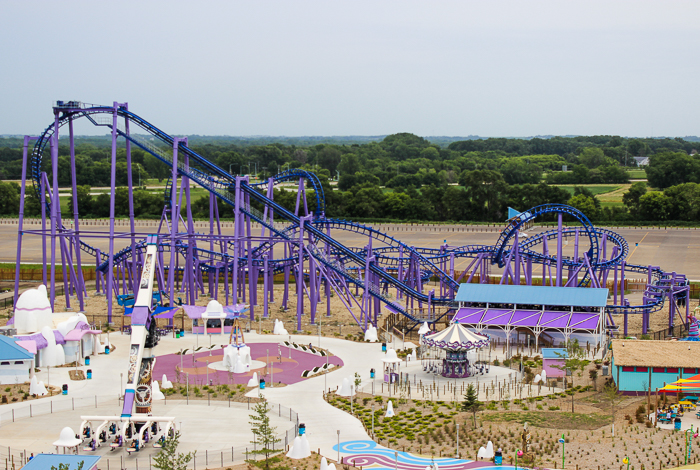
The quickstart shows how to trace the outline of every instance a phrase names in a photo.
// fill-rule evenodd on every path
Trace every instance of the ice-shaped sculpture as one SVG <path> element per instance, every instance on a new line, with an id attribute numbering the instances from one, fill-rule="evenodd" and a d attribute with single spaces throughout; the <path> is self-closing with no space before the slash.
<path id="1" fill-rule="evenodd" d="M 482 446 L 483 447 L 480 447 L 477 453 L 477 458 L 478 460 L 486 458 L 486 448 Z"/>
<path id="2" fill-rule="evenodd" d="M 288 335 L 288 331 L 285 329 L 282 321 L 276 319 L 274 325 L 273 330 L 273 334 L 278 335 Z"/>
<path id="3" fill-rule="evenodd" d="M 429 327 L 427 322 L 424 322 L 419 329 L 418 332 L 419 335 L 423 335 L 429 332 L 430 332 L 430 327 Z"/>
<path id="4" fill-rule="evenodd" d="M 536 384 L 540 382 L 541 378 L 542 377 L 538 374 L 534 376 L 533 383 Z"/>
<path id="5" fill-rule="evenodd" d="M 486 458 L 489 459 L 493 458 L 495 454 L 494 451 L 494 447 L 492 441 L 488 441 L 486 449 Z"/>
<path id="6" fill-rule="evenodd" d="M 162 389 L 169 389 L 173 388 L 172 382 L 168 380 L 166 374 L 163 374 L 160 387 Z"/>
<path id="7" fill-rule="evenodd" d="M 245 373 L 248 370 L 246 366 L 243 362 L 240 356 L 237 359 L 235 366 L 233 368 L 232 372 L 237 374 L 241 373 Z"/>
<path id="8" fill-rule="evenodd" d="M 293 442 L 292 446 L 286 456 L 292 459 L 302 459 L 311 456 L 310 447 L 305 434 L 304 435 L 296 437 Z"/>
<path id="9" fill-rule="evenodd" d="M 155 400 L 163 400 L 166 398 L 165 397 L 163 393 L 160 389 L 158 382 L 154 380 L 153 382 L 152 380 L 152 399 Z"/>
<path id="10" fill-rule="evenodd" d="M 250 346 L 243 346 L 237 347 L 229 344 L 224 350 L 224 356 L 223 363 L 227 370 L 237 373 L 241 373 L 234 370 L 237 366 L 237 362 L 239 361 L 247 368 L 241 372 L 249 371 L 252 363 L 250 356 Z"/>
<path id="11" fill-rule="evenodd" d="M 46 286 L 42 284 L 35 289 L 29 289 L 20 295 L 15 306 L 14 313 L 14 324 L 18 334 L 34 333 L 42 330 L 44 326 L 52 327 L 52 312 L 51 305 L 48 298 Z"/>
<path id="12" fill-rule="evenodd" d="M 334 464 L 332 463 L 328 465 L 328 470 L 336 470 L 336 468 Z"/>
<path id="13" fill-rule="evenodd" d="M 341 386 L 337 393 L 337 395 L 346 397 L 350 397 L 354 395 L 354 386 L 351 378 L 344 378 Z"/>
<path id="14" fill-rule="evenodd" d="M 248 382 L 247 386 L 250 387 L 255 387 L 259 386 L 259 381 L 257 373 L 255 371 L 252 377 Z"/>
<path id="15" fill-rule="evenodd" d="M 69 427 L 64 427 L 60 433 L 58 440 L 53 443 L 54 446 L 61 447 L 75 447 L 81 443 L 81 440 L 75 437 L 75 432 Z"/>
<path id="16" fill-rule="evenodd" d="M 49 326 L 44 326 L 41 331 L 42 336 L 46 339 L 47 343 L 46 347 L 40 350 L 39 356 L 39 363 L 44 366 L 57 366 L 65 364 L 65 354 L 62 345 L 56 343 L 54 332 Z"/>
<path id="17" fill-rule="evenodd" d="M 433 470 L 439 470 L 439 467 L 437 462 L 434 462 L 433 466 Z"/>
<path id="18" fill-rule="evenodd" d="M 395 413 L 393 407 L 393 402 L 390 400 L 389 399 L 387 406 L 387 410 L 385 416 L 386 417 L 394 417 L 395 415 Z"/>
<path id="19" fill-rule="evenodd" d="M 321 461 L 320 470 L 328 470 L 328 463 L 326 458 L 324 457 L 322 457 Z"/>
<path id="20" fill-rule="evenodd" d="M 85 315 L 81 313 L 77 313 L 69 317 L 67 320 L 66 320 L 57 324 L 57 329 L 64 337 L 77 326 L 76 325 L 80 322 L 88 323 L 87 319 Z"/>
<path id="21" fill-rule="evenodd" d="M 365 341 L 374 342 L 378 341 L 377 329 L 373 325 L 369 325 L 366 331 L 365 330 L 364 339 Z"/>
<path id="22" fill-rule="evenodd" d="M 547 381 L 547 375 L 546 370 L 542 370 L 541 375 L 541 379 L 544 383 L 545 382 Z"/>
<path id="23" fill-rule="evenodd" d="M 38 381 L 37 376 L 33 376 L 30 381 L 30 389 L 29 391 L 30 395 L 34 395 L 41 396 L 45 395 L 48 393 L 46 388 L 43 382 Z"/>
<path id="24" fill-rule="evenodd" d="M 401 359 L 399 359 L 395 350 L 391 348 L 389 348 L 386 353 L 384 359 L 383 357 L 382 362 L 387 363 L 396 363 L 401 362 Z"/>

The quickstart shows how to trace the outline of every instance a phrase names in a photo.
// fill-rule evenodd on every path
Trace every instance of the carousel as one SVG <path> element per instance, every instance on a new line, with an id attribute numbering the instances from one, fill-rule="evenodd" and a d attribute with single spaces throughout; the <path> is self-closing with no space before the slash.
<path id="1" fill-rule="evenodd" d="M 463 378 L 474 375 L 475 371 L 470 366 L 470 362 L 468 358 L 468 352 L 474 350 L 480 349 L 489 345 L 490 340 L 489 336 L 475 333 L 465 328 L 457 322 L 455 322 L 445 329 L 439 332 L 430 333 L 423 336 L 423 342 L 425 346 L 432 347 L 444 352 L 440 373 L 443 377 L 452 378 Z"/>

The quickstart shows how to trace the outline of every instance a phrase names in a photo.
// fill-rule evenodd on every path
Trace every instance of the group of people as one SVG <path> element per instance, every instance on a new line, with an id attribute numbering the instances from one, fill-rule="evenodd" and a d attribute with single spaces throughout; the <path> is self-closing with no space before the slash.
<path id="1" fill-rule="evenodd" d="M 95 451 L 97 446 L 97 442 L 92 436 L 93 434 L 89 424 L 82 429 L 82 439 L 89 439 L 88 444 L 84 450 Z M 115 434 L 114 439 L 111 443 L 112 452 L 116 447 L 122 447 L 124 441 L 122 436 L 117 433 L 117 423 L 111 423 L 108 429 L 110 434 Z M 160 427 L 157 422 L 153 422 L 149 429 L 144 430 L 143 436 L 143 440 L 146 444 L 149 440 L 151 435 L 155 436 L 160 431 Z M 128 452 L 139 451 L 141 447 L 140 439 L 134 437 L 129 444 Z M 125 431 L 126 440 L 132 438 L 134 434 L 133 426 L 128 426 Z M 108 435 L 106 430 L 102 430 L 99 436 L 100 442 L 107 442 Z M 159 447 L 163 445 L 165 441 L 165 437 L 163 434 L 158 441 Z M 79 434 L 75 436 L 79 439 Z"/>
<path id="2" fill-rule="evenodd" d="M 656 414 L 657 421 L 662 422 L 669 422 L 674 419 L 678 417 L 683 417 L 685 409 L 684 410 L 684 405 L 677 404 L 679 405 L 674 404 L 667 407 L 657 409 Z"/>

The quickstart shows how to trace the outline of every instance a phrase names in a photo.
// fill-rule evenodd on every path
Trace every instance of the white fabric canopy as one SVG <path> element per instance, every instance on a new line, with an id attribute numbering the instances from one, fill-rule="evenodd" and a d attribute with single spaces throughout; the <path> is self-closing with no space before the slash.
<path id="1" fill-rule="evenodd" d="M 485 347 L 489 344 L 490 340 L 489 336 L 475 333 L 467 329 L 458 323 L 454 323 L 442 331 L 427 335 L 424 338 L 425 345 L 437 347 L 441 349 L 458 350 L 468 350 Z"/>

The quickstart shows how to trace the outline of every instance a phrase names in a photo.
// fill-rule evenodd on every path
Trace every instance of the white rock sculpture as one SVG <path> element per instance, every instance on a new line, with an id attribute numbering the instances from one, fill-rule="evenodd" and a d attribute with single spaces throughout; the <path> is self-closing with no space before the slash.
<path id="1" fill-rule="evenodd" d="M 430 332 L 430 327 L 429 327 L 427 322 L 424 322 L 419 329 L 418 332 L 419 335 L 423 335 L 429 332 Z"/>
<path id="2" fill-rule="evenodd" d="M 35 289 L 28 289 L 19 296 L 15 309 L 14 326 L 17 330 L 18 334 L 34 333 L 42 330 L 44 326 L 52 327 L 52 311 L 47 292 L 46 286 L 42 284 Z"/>
<path id="3" fill-rule="evenodd" d="M 47 345 L 44 349 L 40 350 L 40 365 L 45 366 L 57 366 L 65 364 L 65 354 L 62 345 L 57 344 L 53 330 L 48 326 L 44 326 L 41 331 L 42 336 L 46 339 Z"/>
<path id="4" fill-rule="evenodd" d="M 163 374 L 160 387 L 162 389 L 169 389 L 173 388 L 172 382 L 168 380 L 166 374 Z"/>
<path id="5" fill-rule="evenodd" d="M 155 400 L 163 400 L 165 399 L 165 395 L 163 393 L 160 389 L 158 382 L 154 380 L 152 383 L 152 399 Z"/>
<path id="6" fill-rule="evenodd" d="M 387 410 L 385 416 L 386 417 L 394 417 L 395 415 L 395 413 L 393 407 L 393 402 L 390 400 L 389 399 L 387 406 Z"/>
<path id="7" fill-rule="evenodd" d="M 365 330 L 364 339 L 365 341 L 374 342 L 378 341 L 378 337 L 377 330 L 373 325 L 369 325 L 366 331 Z"/>
<path id="8" fill-rule="evenodd" d="M 328 470 L 328 463 L 326 458 L 324 457 L 322 457 L 320 468 L 320 470 Z"/>
<path id="9" fill-rule="evenodd" d="M 540 382 L 541 378 L 542 377 L 538 374 L 534 376 L 533 383 L 536 384 Z"/>
<path id="10" fill-rule="evenodd" d="M 341 386 L 337 393 L 337 395 L 345 397 L 350 397 L 354 395 L 354 388 L 353 383 L 351 378 L 344 378 Z"/>
<path id="11" fill-rule="evenodd" d="M 289 452 L 285 455 L 289 458 L 294 459 L 301 459 L 309 457 L 311 455 L 309 445 L 305 435 L 301 436 L 297 436 L 294 440 Z"/>
<path id="12" fill-rule="evenodd" d="M 547 375 L 546 370 L 542 370 L 541 375 L 541 379 L 544 383 L 545 382 L 547 381 Z"/>
<path id="13" fill-rule="evenodd" d="M 288 331 L 284 328 L 284 325 L 282 321 L 276 319 L 274 325 L 273 330 L 273 334 L 278 335 L 283 335 L 287 336 L 288 335 Z"/>
<path id="14" fill-rule="evenodd" d="M 248 382 L 247 386 L 250 387 L 258 387 L 259 385 L 259 381 L 258 377 L 257 372 L 254 372 L 253 376 L 251 378 Z"/>

